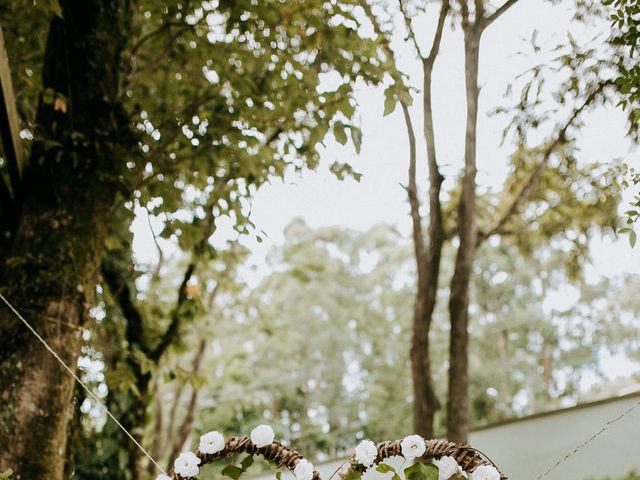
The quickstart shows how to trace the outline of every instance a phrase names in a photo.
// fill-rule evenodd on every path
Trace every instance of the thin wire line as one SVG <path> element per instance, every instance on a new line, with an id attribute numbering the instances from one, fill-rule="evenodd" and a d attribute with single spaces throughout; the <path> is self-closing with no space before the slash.
<path id="1" fill-rule="evenodd" d="M 83 388 L 117 425 L 149 459 L 160 471 L 166 475 L 167 473 L 117 419 L 94 393 L 75 373 L 38 333 L 4 296 L 1 292 L 0 298 L 16 316 L 33 334 L 68 372 Z M 612 425 L 620 420 L 630 413 L 636 408 L 640 406 L 639 400 L 618 416 L 604 424 L 601 429 L 586 440 L 582 442 L 543 473 L 538 476 L 535 480 L 541 480 L 547 476 L 568 459 L 580 451 L 580 450 L 593 441 L 608 429 Z"/>
<path id="2" fill-rule="evenodd" d="M 97 396 L 76 374 L 64 361 L 49 345 L 28 322 L 0 292 L 0 298 L 9 308 L 37 338 L 68 372 L 84 389 L 93 399 L 97 404 L 103 408 L 106 413 L 117 425 L 149 459 L 165 476 L 167 473 L 129 432 L 109 410 L 106 406 Z"/>
<path id="3" fill-rule="evenodd" d="M 620 420 L 640 405 L 640 401 L 638 401 L 617 417 L 604 424 L 600 430 L 589 438 L 581 443 L 559 460 L 545 472 L 538 476 L 536 480 L 540 480 L 549 474 L 569 458 L 575 454 L 588 444 L 594 440 L 612 425 Z"/>

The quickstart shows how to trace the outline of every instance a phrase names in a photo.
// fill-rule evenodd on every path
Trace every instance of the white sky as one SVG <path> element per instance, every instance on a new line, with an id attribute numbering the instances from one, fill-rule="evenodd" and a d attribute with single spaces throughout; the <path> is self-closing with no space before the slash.
<path id="1" fill-rule="evenodd" d="M 275 181 L 259 190 L 253 202 L 252 218 L 258 229 L 267 233 L 266 239 L 260 244 L 252 238 L 245 239 L 257 269 L 247 269 L 245 273 L 250 283 L 255 283 L 268 271 L 265 262 L 266 253 L 275 245 L 282 243 L 284 227 L 295 217 L 301 217 L 313 228 L 335 225 L 364 230 L 380 222 L 395 224 L 404 235 L 410 232 L 409 211 L 405 192 L 401 186 L 406 184 L 408 147 L 404 122 L 399 110 L 383 118 L 383 89 L 360 86 L 358 93 L 359 111 L 364 137 L 361 155 L 356 155 L 352 147 L 343 147 L 329 139 L 322 154 L 322 164 L 317 172 L 305 172 L 302 176 L 290 175 L 283 181 Z M 594 32 L 571 23 L 571 2 L 555 6 L 540 0 L 522 0 L 493 24 L 484 35 L 481 52 L 480 79 L 481 91 L 478 130 L 478 180 L 481 185 L 499 187 L 505 176 L 509 146 L 499 148 L 503 119 L 487 116 L 488 112 L 504 102 L 503 95 L 509 81 L 540 60 L 520 55 L 535 29 L 539 31 L 538 42 L 543 49 L 553 47 L 564 39 L 568 30 L 576 31 L 577 38 L 591 38 Z M 434 110 L 439 157 L 445 175 L 456 174 L 462 159 L 465 112 L 462 37 L 447 27 L 434 73 Z M 587 124 L 579 143 L 583 160 L 605 160 L 629 156 L 629 143 L 624 139 L 626 130 L 623 113 L 613 110 L 600 110 L 588 116 Z M 625 236 L 617 240 L 595 239 L 592 246 L 594 261 L 588 272 L 590 277 L 620 274 L 624 272 L 640 273 L 640 247 L 630 248 Z M 401 65 L 416 87 L 421 83 L 420 67 L 409 44 L 402 42 L 400 27 L 394 47 Z M 134 226 L 135 239 L 134 248 L 139 261 L 154 260 L 155 250 L 146 220 L 140 217 Z M 363 174 L 360 184 L 350 180 L 339 182 L 326 168 L 335 160 L 351 162 L 355 170 Z M 436 13 L 431 10 L 424 20 L 416 22 L 415 29 L 425 48 L 431 39 Z M 421 115 L 416 107 L 414 114 L 416 134 L 421 133 Z M 222 220 L 214 242 L 221 242 L 227 231 Z M 426 185 L 424 159 L 419 168 L 419 185 Z M 614 366 L 611 374 L 623 373 Z M 609 29 L 604 23 L 599 28 Z"/>

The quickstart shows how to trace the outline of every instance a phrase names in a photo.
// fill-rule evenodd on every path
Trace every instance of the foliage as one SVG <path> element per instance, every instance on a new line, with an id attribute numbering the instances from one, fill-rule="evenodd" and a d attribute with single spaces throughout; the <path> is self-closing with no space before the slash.
<path id="1" fill-rule="evenodd" d="M 395 438 L 410 430 L 411 386 L 406 345 L 409 339 L 415 269 L 410 241 L 385 224 L 362 233 L 333 227 L 312 230 L 299 219 L 288 226 L 285 243 L 269 253 L 270 273 L 254 288 L 245 287 L 220 311 L 213 345 L 204 360 L 210 371 L 201 387 L 200 407 L 194 426 L 198 435 L 214 425 L 227 435 L 242 434 L 265 419 L 273 425 L 280 438 L 321 459 L 343 453 L 353 445 L 355 438 Z M 507 242 L 488 242 L 479 250 L 472 292 L 472 333 L 476 339 L 471 350 L 471 404 L 473 424 L 491 422 L 574 403 L 583 398 L 580 386 L 586 377 L 606 380 L 599 364 L 606 352 L 631 356 L 637 351 L 637 338 L 632 333 L 640 307 L 632 295 L 639 282 L 636 276 L 591 284 L 568 278 L 565 266 L 572 258 L 566 249 L 539 249 L 533 256 L 525 256 Z M 446 386 L 446 341 L 448 334 L 444 301 L 434 317 L 433 341 L 434 380 L 440 395 Z M 551 299 L 569 282 L 578 299 L 568 304 L 554 305 Z M 158 394 L 170 403 L 174 398 L 174 380 L 167 379 Z M 197 337 L 188 336 L 186 342 L 193 350 Z M 446 297 L 446 284 L 439 293 Z M 440 416 L 437 431 L 443 431 Z"/>
<path id="2" fill-rule="evenodd" d="M 626 58 L 619 66 L 620 73 L 616 80 L 616 85 L 623 97 L 619 104 L 628 110 L 632 121 L 630 133 L 636 136 L 640 117 L 640 64 L 638 60 L 640 41 L 640 21 L 638 17 L 640 10 L 640 3 L 636 0 L 602 0 L 609 9 L 613 30 L 611 41 L 614 45 L 622 47 Z"/>
<path id="3" fill-rule="evenodd" d="M 631 471 L 626 475 L 620 478 L 619 480 L 640 480 L 640 474 L 634 471 Z M 606 480 L 611 480 L 611 477 L 605 477 Z"/>
<path id="4" fill-rule="evenodd" d="M 629 209 L 625 211 L 626 219 L 626 226 L 619 230 L 620 233 L 628 233 L 630 246 L 634 248 L 637 241 L 637 233 L 634 228 L 635 225 L 640 217 L 640 195 L 635 195 L 628 207 Z M 628 188 L 631 186 L 637 187 L 640 183 L 640 173 L 637 172 L 635 168 L 629 167 L 625 164 L 623 165 L 624 177 L 622 183 L 622 188 Z"/>
<path id="5" fill-rule="evenodd" d="M 0 480 L 11 480 L 12 474 L 13 476 L 13 471 L 10 469 L 7 470 L 2 472 L 0 472 Z"/>
<path id="6" fill-rule="evenodd" d="M 359 85 L 381 83 L 389 67 L 376 39 L 363 34 L 362 0 L 285 2 L 274 1 L 162 2 L 144 0 L 133 4 L 133 26 L 125 57 L 130 60 L 119 67 L 125 75 L 122 84 L 113 86 L 115 98 L 127 108 L 130 129 L 137 132 L 136 141 L 120 137 L 125 154 L 113 161 L 127 166 L 118 181 L 122 193 L 104 250 L 109 254 L 105 264 L 115 277 L 126 278 L 114 292 L 104 283 L 100 288 L 101 302 L 93 311 L 99 317 L 84 353 L 91 361 L 104 363 L 109 405 L 138 436 L 145 427 L 139 424 L 150 405 L 152 380 L 161 381 L 160 376 L 198 381 L 173 364 L 171 369 L 159 362 L 167 344 L 178 353 L 186 324 L 199 322 L 202 329 L 208 310 L 203 297 L 216 288 L 216 262 L 233 266 L 234 247 L 215 249 L 209 240 L 224 217 L 238 234 L 257 234 L 250 219 L 250 199 L 258 188 L 275 177 L 318 167 L 323 142 L 331 133 L 340 144 L 350 140 L 358 152 L 363 138 L 357 123 L 354 90 Z M 21 135 L 28 150 L 34 140 L 46 141 L 36 123 L 35 113 L 38 100 L 64 102 L 64 114 L 73 120 L 73 102 L 62 93 L 43 89 L 40 74 L 50 17 L 60 14 L 58 2 L 18 2 L 0 6 L 0 21 L 9 27 L 5 31 L 23 129 Z M 172 260 L 155 268 L 136 265 L 130 249 L 130 225 L 140 208 L 162 223 L 157 242 L 175 253 Z M 98 430 L 95 444 L 102 454 L 84 456 L 102 459 L 111 471 L 123 472 L 122 462 L 131 463 L 125 448 L 100 447 L 104 432 Z M 348 164 L 331 168 L 338 176 L 357 175 Z M 167 268 L 174 272 L 181 265 L 186 275 L 161 278 Z M 0 162 L 0 176 L 6 177 L 6 162 Z M 128 300 L 117 297 L 126 286 Z M 199 286 L 201 295 L 189 293 Z M 20 14 L 21 22 L 11 21 Z"/>
<path id="7" fill-rule="evenodd" d="M 437 480 L 439 470 L 437 466 L 429 463 L 420 462 L 416 462 L 415 464 L 409 467 L 404 470 L 405 478 L 408 480 Z"/>
<path id="8" fill-rule="evenodd" d="M 615 81 L 619 92 L 623 96 L 618 104 L 629 112 L 630 124 L 629 133 L 633 138 L 637 138 L 640 124 L 640 67 L 638 47 L 640 46 L 640 22 L 639 18 L 640 4 L 637 0 L 602 0 L 609 9 L 613 30 L 611 43 L 621 48 L 623 52 L 623 56 L 618 66 L 619 74 Z M 637 235 L 634 226 L 640 214 L 640 199 L 636 196 L 625 213 L 627 226 L 620 229 L 620 233 L 629 233 L 629 241 L 632 247 L 636 245 Z M 640 182 L 638 175 L 632 167 L 624 181 L 624 187 L 631 185 L 637 186 Z"/>

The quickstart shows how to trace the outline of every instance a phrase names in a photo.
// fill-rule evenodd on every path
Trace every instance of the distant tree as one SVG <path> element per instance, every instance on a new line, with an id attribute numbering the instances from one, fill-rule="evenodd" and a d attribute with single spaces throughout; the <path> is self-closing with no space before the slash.
<path id="1" fill-rule="evenodd" d="M 411 429 L 413 404 L 410 355 L 406 347 L 412 336 L 411 315 L 416 273 L 411 241 L 386 224 L 363 231 L 332 227 L 313 229 L 298 218 L 285 229 L 285 242 L 268 253 L 269 273 L 254 287 L 242 286 L 215 309 L 210 345 L 201 362 L 200 376 L 192 381 L 199 389 L 190 444 L 213 425 L 230 435 L 241 434 L 267 418 L 280 437 L 318 458 L 341 455 L 353 446 L 354 438 L 397 438 Z M 592 284 L 566 275 L 572 252 L 543 246 L 527 257 L 505 239 L 494 239 L 478 248 L 470 294 L 471 330 L 474 340 L 470 345 L 470 424 L 476 426 L 574 403 L 603 394 L 616 387 L 604 373 L 602 359 L 614 354 L 636 359 L 639 341 L 633 330 L 638 328 L 640 305 L 633 293 L 638 287 L 638 276 L 604 279 Z M 188 416 L 192 397 L 185 372 L 192 368 L 200 340 L 196 322 L 183 339 L 188 355 L 170 354 L 165 366 L 177 376 L 164 375 L 155 394 L 167 405 L 161 416 L 155 406 L 146 430 L 156 432 L 160 423 L 163 437 L 181 443 L 182 419 Z M 435 394 L 446 395 L 447 323 L 434 321 L 432 354 Z M 455 250 L 448 245 L 443 251 L 443 275 L 451 275 Z M 601 393 L 584 391 L 584 379 L 599 384 Z M 447 428 L 443 417 L 438 415 L 434 429 L 437 436 Z M 446 316 L 446 302 L 439 301 L 435 316 Z M 571 291 L 567 301 L 558 303 L 558 291 Z M 449 296 L 446 284 L 437 292 L 440 300 Z M 164 449 L 163 461 L 169 461 L 169 449 Z"/>
<path id="2" fill-rule="evenodd" d="M 514 154 L 504 161 L 512 168 L 503 189 L 497 194 L 478 192 L 476 179 L 477 167 L 476 151 L 479 89 L 478 74 L 481 41 L 484 33 L 516 4 L 518 0 L 508 0 L 497 7 L 488 2 L 447 2 L 439 2 L 435 32 L 425 49 L 423 37 L 413 27 L 413 19 L 425 9 L 416 2 L 399 1 L 399 14 L 406 27 L 406 40 L 415 49 L 422 66 L 422 115 L 429 179 L 427 198 L 428 226 L 424 232 L 419 189 L 416 181 L 417 149 L 409 96 L 411 80 L 398 73 L 393 84 L 385 91 L 385 114 L 390 114 L 400 103 L 409 139 L 409 177 L 407 192 L 410 206 L 417 271 L 417 282 L 411 352 L 415 404 L 414 411 L 415 430 L 426 437 L 433 434 L 434 417 L 440 405 L 433 386 L 429 336 L 438 300 L 438 287 L 443 281 L 441 271 L 444 245 L 454 244 L 457 252 L 449 283 L 448 307 L 450 336 L 446 414 L 448 439 L 457 442 L 467 442 L 469 406 L 469 290 L 473 277 L 475 252 L 487 240 L 500 236 L 508 237 L 527 254 L 545 242 L 563 242 L 575 252 L 568 266 L 576 273 L 591 234 L 597 229 L 614 227 L 618 200 L 618 185 L 614 177 L 603 177 L 606 168 L 601 165 L 583 165 L 575 160 L 575 134 L 582 124 L 582 114 L 597 105 L 615 98 L 611 80 L 600 73 L 617 60 L 608 55 L 601 59 L 595 50 L 581 46 L 572 40 L 560 48 L 556 68 L 560 85 L 556 90 L 546 89 L 543 66 L 534 68 L 529 74 L 516 104 L 499 111 L 513 118 L 504 138 L 513 139 Z M 464 36 L 466 120 L 464 139 L 464 165 L 454 188 L 447 192 L 442 192 L 443 176 L 437 154 L 432 101 L 433 69 L 439 54 L 445 25 L 449 20 Z M 544 132 L 544 141 L 532 143 L 532 132 Z M 377 25 L 380 36 L 385 36 L 384 25 Z M 387 43 L 390 59 L 394 53 Z"/>

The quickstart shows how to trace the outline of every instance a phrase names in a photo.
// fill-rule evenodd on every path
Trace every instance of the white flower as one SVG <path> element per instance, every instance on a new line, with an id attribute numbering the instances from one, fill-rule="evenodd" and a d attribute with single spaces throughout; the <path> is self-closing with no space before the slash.
<path id="1" fill-rule="evenodd" d="M 274 442 L 275 435 L 273 430 L 271 426 L 267 425 L 259 425 L 252 430 L 250 436 L 251 441 L 256 447 L 260 448 L 269 445 Z"/>
<path id="2" fill-rule="evenodd" d="M 314 472 L 314 467 L 312 463 L 305 459 L 301 459 L 296 465 L 294 469 L 294 475 L 297 480 L 312 480 Z"/>
<path id="3" fill-rule="evenodd" d="M 409 435 L 402 440 L 401 445 L 401 451 L 403 456 L 407 459 L 412 459 L 421 457 L 425 453 L 426 449 L 426 445 L 425 441 L 421 436 L 417 435 Z"/>
<path id="4" fill-rule="evenodd" d="M 366 467 L 370 467 L 374 464 L 378 454 L 377 449 L 375 445 L 372 441 L 368 440 L 364 440 L 359 443 L 355 449 L 355 458 L 358 463 Z"/>
<path id="5" fill-rule="evenodd" d="M 197 476 L 199 472 L 199 465 L 201 461 L 194 453 L 190 452 L 182 452 L 174 462 L 174 468 L 176 473 L 182 477 L 189 478 Z"/>
<path id="6" fill-rule="evenodd" d="M 472 472 L 470 476 L 470 480 L 500 480 L 500 474 L 494 466 L 490 465 L 481 465 Z"/>
<path id="7" fill-rule="evenodd" d="M 171 476 L 170 478 L 169 476 L 164 474 L 161 474 L 157 476 L 155 480 L 171 480 Z"/>
<path id="8" fill-rule="evenodd" d="M 438 467 L 439 471 L 439 480 L 447 480 L 454 475 L 459 473 L 460 468 L 457 462 L 453 457 L 449 456 L 444 456 L 439 459 L 433 460 L 433 463 Z"/>
<path id="9" fill-rule="evenodd" d="M 212 431 L 205 434 L 200 437 L 200 441 L 198 449 L 201 453 L 208 454 L 214 454 L 219 452 L 225 448 L 225 441 L 223 436 L 220 432 L 216 431 Z"/>

